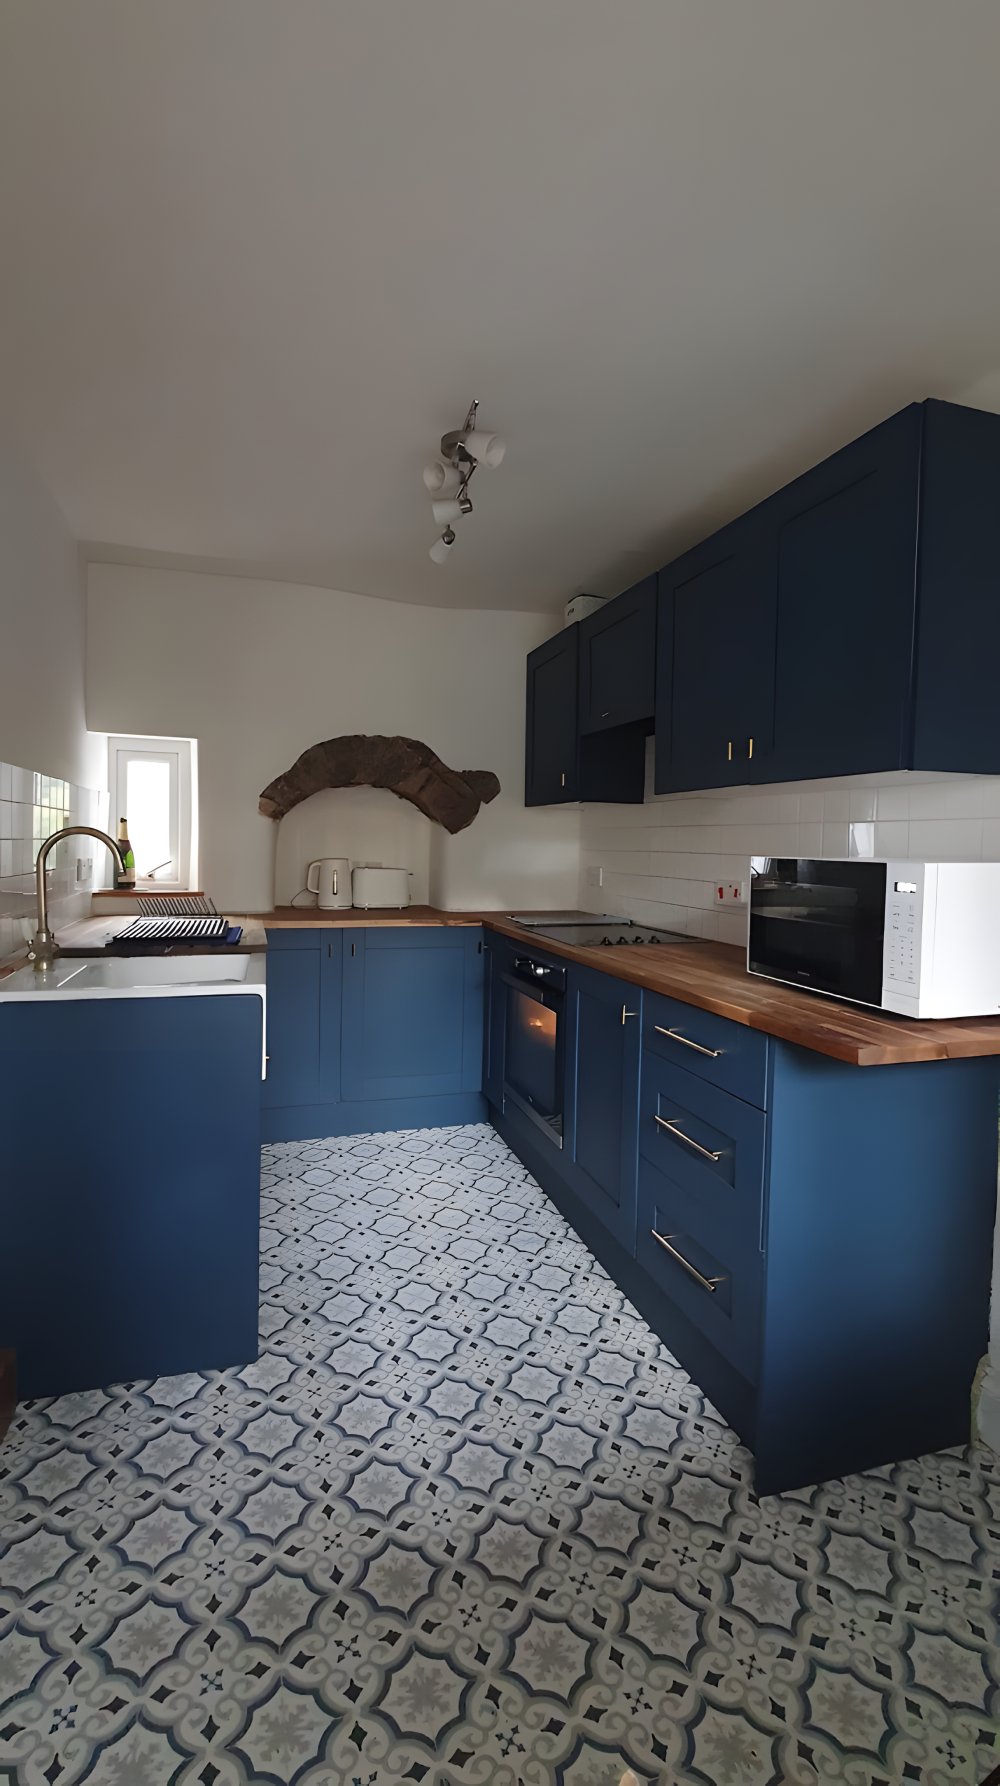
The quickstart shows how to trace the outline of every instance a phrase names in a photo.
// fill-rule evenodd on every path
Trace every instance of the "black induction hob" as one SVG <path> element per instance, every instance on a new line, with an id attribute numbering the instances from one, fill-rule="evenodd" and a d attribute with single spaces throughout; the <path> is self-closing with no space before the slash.
<path id="1" fill-rule="evenodd" d="M 661 945 L 688 943 L 700 940 L 687 934 L 649 927 L 608 915 L 558 913 L 550 916 L 511 915 L 512 920 L 531 932 L 534 937 L 570 944 L 607 947 L 632 944 Z"/>

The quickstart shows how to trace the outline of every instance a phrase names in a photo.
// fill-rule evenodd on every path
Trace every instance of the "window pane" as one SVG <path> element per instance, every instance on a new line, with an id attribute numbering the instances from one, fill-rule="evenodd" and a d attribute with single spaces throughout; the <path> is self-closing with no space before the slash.
<path id="1" fill-rule="evenodd" d="M 167 760 L 151 758 L 129 758 L 126 767 L 126 797 L 125 814 L 138 877 L 146 877 L 159 865 L 170 862 L 170 866 L 162 871 L 162 878 L 177 878 L 177 865 L 172 862 L 173 848 L 170 831 L 171 803 L 171 763 Z"/>

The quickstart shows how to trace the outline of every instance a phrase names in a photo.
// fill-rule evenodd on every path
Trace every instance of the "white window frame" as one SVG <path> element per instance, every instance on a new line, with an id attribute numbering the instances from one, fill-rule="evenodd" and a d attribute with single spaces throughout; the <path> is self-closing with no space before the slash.
<path id="1" fill-rule="evenodd" d="M 117 837 L 119 817 L 129 812 L 125 801 L 128 765 L 135 760 L 151 759 L 168 762 L 170 776 L 170 838 L 172 857 L 171 867 L 151 878 L 140 873 L 140 864 L 136 862 L 137 888 L 168 891 L 191 890 L 193 804 L 193 741 L 189 739 L 113 735 L 109 737 L 109 784 L 112 802 L 109 827 L 112 836 Z"/>

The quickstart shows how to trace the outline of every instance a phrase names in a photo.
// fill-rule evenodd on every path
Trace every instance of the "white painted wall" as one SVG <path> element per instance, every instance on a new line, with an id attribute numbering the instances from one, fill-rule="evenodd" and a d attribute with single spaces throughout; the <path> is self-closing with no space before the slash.
<path id="1" fill-rule="evenodd" d="M 84 584 L 76 543 L 52 497 L 23 457 L 9 442 L 0 438 L 0 760 L 79 785 L 101 789 L 106 783 L 105 739 L 87 732 L 84 707 Z"/>
<path id="2" fill-rule="evenodd" d="M 266 910 L 275 897 L 276 830 L 256 809 L 260 790 L 312 743 L 344 733 L 403 733 L 431 745 L 452 768 L 492 769 L 503 789 L 467 830 L 453 839 L 387 792 L 342 790 L 315 797 L 291 815 L 278 847 L 278 897 L 288 897 L 310 858 L 330 853 L 414 869 L 414 891 L 449 909 L 574 903 L 579 861 L 579 813 L 523 806 L 524 655 L 552 631 L 552 617 L 513 612 L 430 609 L 306 586 L 115 564 L 93 564 L 89 567 L 87 709 L 90 722 L 111 731 L 190 736 L 198 739 L 202 884 L 222 906 Z"/>

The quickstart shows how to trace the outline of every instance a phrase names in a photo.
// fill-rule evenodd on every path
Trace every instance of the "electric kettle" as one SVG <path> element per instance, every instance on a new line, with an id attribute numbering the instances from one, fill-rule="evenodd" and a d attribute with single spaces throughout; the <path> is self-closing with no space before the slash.
<path id="1" fill-rule="evenodd" d="M 350 862 L 345 858 L 324 858 L 309 863 L 305 884 L 306 890 L 317 895 L 318 908 L 323 909 L 349 909 L 352 904 L 352 892 Z"/>

